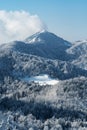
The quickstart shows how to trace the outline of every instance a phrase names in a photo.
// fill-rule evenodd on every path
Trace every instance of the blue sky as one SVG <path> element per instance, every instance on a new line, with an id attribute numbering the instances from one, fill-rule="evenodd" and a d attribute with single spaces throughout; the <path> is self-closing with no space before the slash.
<path id="1" fill-rule="evenodd" d="M 48 30 L 52 32 L 57 34 L 59 36 L 63 37 L 63 38 L 68 40 L 71 41 L 82 39 L 87 39 L 87 0 L 0 0 L 0 10 L 4 10 L 8 11 L 13 10 L 11 11 L 19 10 L 23 10 L 27 11 L 31 14 L 33 15 L 36 14 L 41 18 L 41 20 L 45 22 L 48 28 Z"/>

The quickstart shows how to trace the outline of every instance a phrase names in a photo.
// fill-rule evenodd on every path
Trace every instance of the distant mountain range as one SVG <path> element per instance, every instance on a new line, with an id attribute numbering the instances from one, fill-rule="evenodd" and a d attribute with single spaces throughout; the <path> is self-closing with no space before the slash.
<path id="1" fill-rule="evenodd" d="M 0 46 L 0 66 L 1 72 L 0 70 L 2 76 L 1 77 L 8 75 L 7 74 L 17 78 L 21 76 L 26 76 L 24 75 L 30 76 L 42 74 L 48 74 L 53 77 L 55 77 L 61 79 L 66 79 L 79 76 L 81 75 L 86 76 L 87 74 L 86 66 L 87 66 L 85 58 L 86 58 L 87 42 L 81 42 L 81 41 L 74 44 L 71 43 L 59 37 L 52 33 L 45 31 L 41 32 L 39 32 L 27 38 L 23 41 L 16 41 L 9 43 L 4 44 Z M 80 59 L 80 63 L 79 61 Z M 84 67 L 83 65 L 84 63 Z M 5 71 L 5 75 L 4 73 Z"/>

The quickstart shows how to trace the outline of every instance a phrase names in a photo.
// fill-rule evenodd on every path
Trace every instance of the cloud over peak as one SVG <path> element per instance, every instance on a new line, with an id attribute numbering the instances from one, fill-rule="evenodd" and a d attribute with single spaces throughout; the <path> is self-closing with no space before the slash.
<path id="1" fill-rule="evenodd" d="M 30 35 L 31 35 L 46 28 L 45 24 L 42 22 L 38 16 L 39 15 L 32 15 L 28 12 L 24 11 L 10 11 L 0 10 L 0 43 L 7 42 L 15 40 L 22 40 L 24 39 Z"/>

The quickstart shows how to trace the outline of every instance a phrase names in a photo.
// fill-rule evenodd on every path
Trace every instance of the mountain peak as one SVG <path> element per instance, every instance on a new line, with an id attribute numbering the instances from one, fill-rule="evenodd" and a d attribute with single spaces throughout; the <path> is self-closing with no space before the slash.
<path id="1" fill-rule="evenodd" d="M 25 43 L 29 44 L 34 43 L 32 44 L 41 43 L 39 44 L 43 43 L 46 44 L 51 44 L 51 43 L 55 45 L 55 44 L 66 45 L 64 46 L 69 46 L 72 44 L 62 38 L 60 37 L 59 37 L 53 33 L 46 31 L 48 30 L 43 30 L 41 31 L 36 33 L 29 37 L 24 40 Z"/>
<path id="2" fill-rule="evenodd" d="M 28 37 L 23 41 L 26 43 L 38 43 L 41 42 L 39 43 L 43 42 L 43 41 L 40 36 L 42 34 L 48 33 L 47 32 L 47 30 L 42 30 Z"/>
<path id="3" fill-rule="evenodd" d="M 35 55 L 46 58 L 54 59 L 58 59 L 63 60 L 67 59 L 68 55 L 67 57 L 66 50 L 71 47 L 71 43 L 63 39 L 52 33 L 45 30 L 41 30 L 43 31 L 38 32 L 31 36 L 26 39 L 24 40 L 26 41 L 21 42 L 23 41 L 15 41 L 11 43 L 11 46 L 9 43 L 8 47 L 8 51 L 12 50 L 12 51 L 14 50 L 18 52 L 29 54 Z M 2 50 L 6 50 L 5 48 L 8 46 L 3 45 L 5 46 L 2 47 Z"/>

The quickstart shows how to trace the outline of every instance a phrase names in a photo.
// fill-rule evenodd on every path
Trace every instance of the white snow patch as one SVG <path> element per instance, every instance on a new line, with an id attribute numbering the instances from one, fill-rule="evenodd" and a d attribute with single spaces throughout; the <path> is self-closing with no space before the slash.
<path id="1" fill-rule="evenodd" d="M 32 39 L 30 39 L 25 43 L 29 42 L 27 43 L 32 43 L 41 42 L 43 41 L 39 38 L 36 37 Z"/>
<path id="2" fill-rule="evenodd" d="M 30 77 L 27 77 L 23 78 L 23 80 L 29 82 L 34 81 L 35 83 L 39 83 L 41 85 L 54 85 L 58 83 L 59 81 L 56 79 L 50 78 L 47 74 L 43 74 L 45 75 L 41 75 L 28 78 Z"/>
<path id="3" fill-rule="evenodd" d="M 33 40 L 31 40 L 27 42 L 31 43 L 36 41 L 36 38 L 31 39 Z"/>

